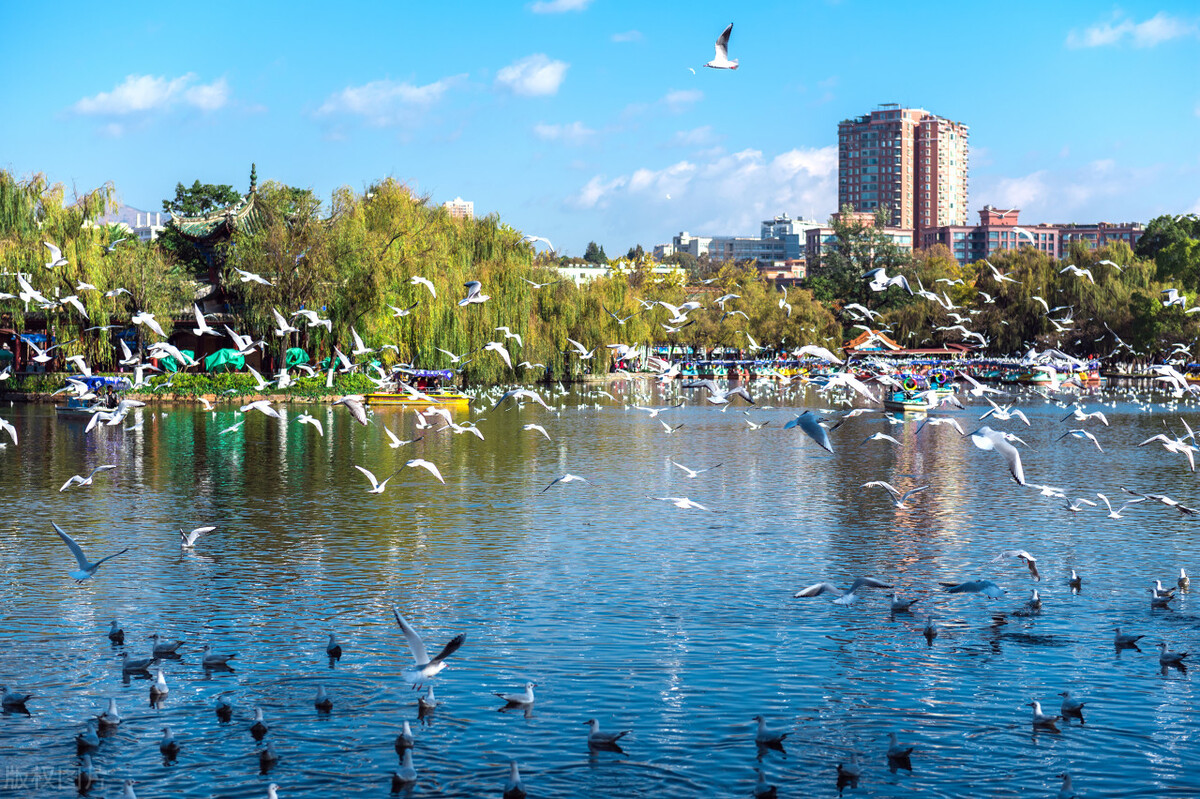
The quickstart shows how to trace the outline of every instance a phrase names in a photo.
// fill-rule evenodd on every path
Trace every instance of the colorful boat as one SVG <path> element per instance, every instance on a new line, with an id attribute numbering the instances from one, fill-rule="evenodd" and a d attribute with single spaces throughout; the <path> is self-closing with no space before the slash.
<path id="1" fill-rule="evenodd" d="M 397 380 L 415 388 L 417 393 L 407 391 L 370 393 L 366 395 L 367 404 L 378 406 L 433 406 L 437 405 L 456 406 L 465 408 L 470 402 L 472 398 L 445 384 L 454 379 L 454 372 L 450 370 L 434 370 L 400 369 L 395 372 Z"/>
<path id="2" fill-rule="evenodd" d="M 924 413 L 936 407 L 940 400 L 937 391 L 933 390 L 916 391 L 900 389 L 890 392 L 883 401 L 885 411 L 908 413 Z"/>

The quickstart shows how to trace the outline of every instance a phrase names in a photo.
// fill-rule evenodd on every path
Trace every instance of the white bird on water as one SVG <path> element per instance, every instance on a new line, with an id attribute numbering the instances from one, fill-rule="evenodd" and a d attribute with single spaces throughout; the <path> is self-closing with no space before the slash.
<path id="1" fill-rule="evenodd" d="M 522 707 L 532 705 L 535 700 L 533 689 L 536 683 L 530 682 L 526 682 L 524 693 L 516 694 L 510 694 L 494 693 L 494 695 L 506 702 L 506 706 L 513 707 L 521 706 Z"/>
<path id="2" fill-rule="evenodd" d="M 1055 723 L 1060 720 L 1061 716 L 1045 714 L 1039 701 L 1034 700 L 1027 704 L 1033 708 L 1032 715 L 1032 723 L 1034 727 L 1039 728 L 1052 729 L 1057 730 Z"/>
<path id="3" fill-rule="evenodd" d="M 779 746 L 791 732 L 773 729 L 768 727 L 763 716 L 757 715 L 752 718 L 757 724 L 757 728 L 755 738 L 755 742 L 760 746 Z"/>
<path id="4" fill-rule="evenodd" d="M 76 558 L 79 568 L 68 575 L 80 583 L 92 577 L 100 566 L 108 560 L 129 551 L 128 547 L 118 552 L 103 558 L 94 563 L 89 562 L 81 548 L 74 539 L 62 530 L 56 523 L 52 522 L 52 525 L 61 539 L 66 543 Z"/>
<path id="5" fill-rule="evenodd" d="M 833 604 L 848 605 L 853 604 L 857 599 L 857 590 L 862 587 L 875 588 L 891 588 L 891 585 L 872 577 L 857 577 L 846 591 L 841 590 L 831 583 L 827 582 L 818 583 L 807 587 L 794 594 L 794 598 L 803 598 L 819 596 L 824 593 L 830 593 L 838 595 L 833 600 Z"/>
<path id="6" fill-rule="evenodd" d="M 461 633 L 450 640 L 435 657 L 430 658 L 425 645 L 418 633 L 401 617 L 397 609 L 393 606 L 393 614 L 405 637 L 416 665 L 404 670 L 403 677 L 416 688 L 429 679 L 434 677 L 446 667 L 445 660 L 462 646 L 466 639 L 466 635 Z"/>
<path id="7" fill-rule="evenodd" d="M 298 415 L 298 422 L 301 424 L 307 424 L 313 426 L 323 438 L 323 424 L 313 416 L 306 413 L 302 413 Z"/>
<path id="8" fill-rule="evenodd" d="M 589 727 L 588 741 L 589 747 L 596 748 L 607 748 L 616 747 L 621 738 L 630 733 L 629 729 L 614 733 L 604 732 L 600 730 L 598 721 L 593 718 L 585 722 Z"/>

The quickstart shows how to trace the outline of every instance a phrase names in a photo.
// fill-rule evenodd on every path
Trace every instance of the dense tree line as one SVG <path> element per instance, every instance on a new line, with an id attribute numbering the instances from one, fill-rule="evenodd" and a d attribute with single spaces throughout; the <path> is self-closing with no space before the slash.
<path id="1" fill-rule="evenodd" d="M 678 346 L 701 352 L 720 346 L 753 354 L 812 342 L 836 348 L 865 322 L 845 307 L 855 302 L 880 315 L 869 326 L 885 329 L 903 346 L 928 346 L 964 340 L 963 328 L 982 335 L 991 354 L 1012 354 L 1029 345 L 1054 346 L 1081 356 L 1129 349 L 1146 358 L 1192 346 L 1200 335 L 1200 321 L 1185 304 L 1163 305 L 1164 289 L 1175 288 L 1191 302 L 1200 294 L 1200 221 L 1193 215 L 1153 219 L 1136 251 L 1120 244 L 1092 251 L 1077 245 L 1064 263 L 1032 249 L 994 253 L 986 262 L 960 266 L 943 247 L 910 254 L 899 249 L 870 221 L 847 217 L 834 222 L 840 241 L 804 285 L 782 292 L 750 266 L 690 258 L 665 275 L 640 247 L 609 263 L 609 276 L 579 285 L 562 277 L 552 254 L 536 254 L 523 236 L 494 216 L 462 221 L 390 178 L 360 191 L 342 187 L 324 204 L 312 192 L 269 181 L 256 189 L 257 225 L 237 231 L 221 253 L 234 328 L 263 341 L 280 360 L 287 347 L 301 346 L 317 359 L 351 349 L 353 328 L 383 362 L 464 368 L 469 380 L 538 379 L 542 365 L 556 377 L 609 368 L 609 343 Z M 190 305 L 199 288 L 194 248 L 177 234 L 149 244 L 96 220 L 114 208 L 114 188 L 109 185 L 67 201 L 64 190 L 37 175 L 22 181 L 0 171 L 0 291 L 16 296 L 18 271 L 50 302 L 26 306 L 15 297 L 0 301 L 7 325 L 19 330 L 39 316 L 67 354 L 82 354 L 100 369 L 113 366 L 116 335 L 137 311 L 152 312 L 167 331 L 192 325 Z M 194 183 L 163 204 L 175 213 L 204 214 L 241 198 L 231 187 Z M 877 266 L 907 277 L 917 296 L 894 287 L 880 294 L 869 290 L 862 272 Z M 276 337 L 275 309 L 287 318 L 303 307 L 331 321 L 331 330 L 294 323 L 301 330 Z M 704 306 L 673 327 L 659 301 L 678 306 L 693 299 Z M 489 301 L 460 307 L 465 282 L 479 280 Z M 514 369 L 482 347 L 492 340 L 508 346 Z M 66 263 L 49 269 L 46 240 L 60 248 Z M 241 281 L 235 269 L 262 275 L 271 285 Z M 597 353 L 581 361 L 568 338 Z M 522 337 L 522 345 L 504 337 L 501 326 Z M 1091 280 L 1066 269 L 1067 263 L 1090 272 Z M 718 308 L 714 299 L 737 294 Z M 413 277 L 431 281 L 434 294 Z M 597 245 L 590 255 L 608 260 Z M 81 303 L 86 317 L 66 297 Z"/>

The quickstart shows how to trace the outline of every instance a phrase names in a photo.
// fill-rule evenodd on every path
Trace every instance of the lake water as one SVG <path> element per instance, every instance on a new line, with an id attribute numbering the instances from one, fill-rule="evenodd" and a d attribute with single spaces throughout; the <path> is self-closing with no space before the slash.
<path id="1" fill-rule="evenodd" d="M 386 796 L 397 760 L 392 741 L 407 718 L 416 735 L 417 796 L 500 796 L 511 757 L 519 760 L 530 797 L 750 796 L 758 765 L 784 796 L 836 796 L 836 763 L 859 762 L 863 779 L 844 795 L 869 797 L 1054 796 L 1066 770 L 1083 796 L 1200 796 L 1200 722 L 1194 673 L 1160 670 L 1155 642 L 1186 650 L 1200 645 L 1200 596 L 1183 595 L 1173 610 L 1151 610 L 1147 588 L 1155 577 L 1173 585 L 1180 566 L 1199 566 L 1200 524 L 1154 501 L 1132 507 L 1118 520 L 1095 508 L 1078 514 L 1009 480 L 1001 460 L 944 426 L 888 425 L 878 412 L 852 418 L 832 434 L 834 455 L 783 425 L 801 404 L 823 408 L 820 398 L 764 390 L 751 418 L 771 425 L 751 432 L 740 405 L 724 413 L 685 391 L 692 403 L 654 418 L 606 398 L 563 397 L 560 417 L 537 407 L 474 413 L 486 438 L 430 432 L 417 445 L 390 450 L 379 425 L 411 438 L 414 411 L 380 408 L 368 429 L 352 424 L 344 408 L 307 408 L 326 424 L 324 439 L 289 412 L 285 423 L 252 413 L 238 432 L 219 434 L 241 416 L 230 406 L 210 415 L 188 404 L 146 408 L 130 416 L 142 429 L 84 431 L 37 405 L 2 409 L 22 438 L 0 452 L 5 497 L 0 515 L 0 682 L 37 695 L 24 713 L 0 715 L 0 779 L 13 796 L 70 796 L 77 763 L 73 738 L 115 696 L 125 721 L 93 758 L 103 780 L 92 796 L 119 796 L 123 779 L 136 779 L 138 797 L 261 797 L 277 781 L 281 797 Z M 1129 486 L 1200 505 L 1200 485 L 1182 457 L 1137 442 L 1200 416 L 1193 407 L 1144 411 L 1125 394 L 1087 396 L 1113 423 L 1086 422 L 1105 448 L 1061 436 L 1065 411 L 1038 398 L 1022 400 L 1033 424 L 993 423 L 1024 437 L 1025 476 L 1087 498 Z M 412 660 L 390 612 L 395 604 L 435 650 L 460 631 L 468 640 L 434 683 L 441 707 L 418 724 L 415 693 L 399 675 Z M 147 679 L 122 680 L 120 654 L 145 658 L 151 632 L 187 640 L 181 660 L 163 662 L 171 693 L 159 709 L 149 706 Z M 861 574 L 884 578 L 923 598 L 910 614 L 890 615 L 885 590 L 866 590 L 850 608 L 792 594 L 826 578 L 842 586 Z M 1037 698 L 1053 713 L 1066 689 L 1089 700 L 1084 722 L 1035 733 L 1027 703 Z M 92 558 L 131 546 L 81 586 L 66 577 L 74 562 L 49 525 L 52 519 L 73 534 Z M 381 495 L 367 494 L 356 464 L 387 475 L 413 456 L 438 464 L 445 487 L 420 468 L 400 471 Z M 280 762 L 263 776 L 249 728 L 255 706 L 263 708 Z M 990 577 L 1010 593 L 1001 600 L 936 592 L 938 581 Z M 591 717 L 608 730 L 630 729 L 622 753 L 588 753 L 585 722 Z M 753 715 L 792 730 L 784 752 L 755 750 Z M 533 712 L 501 712 L 492 691 L 517 692 L 528 679 L 538 684 Z M 237 654 L 232 672 L 205 673 L 198 660 L 202 644 Z M 910 769 L 890 770 L 885 754 L 892 730 L 915 748 Z M 902 489 L 930 484 L 904 511 L 866 481 L 879 479 Z M 118 464 L 89 487 L 57 492 L 65 478 L 105 463 Z M 998 552 L 1016 546 L 1038 556 L 1039 584 L 1018 561 L 989 562 Z M 163 765 L 157 741 L 168 725 L 183 748 L 176 764 Z M 1147 635 L 1142 651 L 1113 649 L 1113 626 Z M 181 555 L 177 528 L 218 525 Z M 221 725 L 212 710 L 218 696 L 233 700 L 235 720 Z M 712 510 L 679 510 L 657 496 L 689 496 Z M 105 635 L 112 617 L 122 620 L 127 646 L 113 647 Z M 321 683 L 334 699 L 332 714 L 318 714 L 312 700 Z M 345 655 L 332 669 L 323 650 L 333 630 Z M 1045 600 L 1040 616 L 1019 613 L 1034 586 Z M 930 610 L 942 631 L 930 647 L 920 633 Z M 695 468 L 723 464 L 691 480 L 667 458 Z M 588 479 L 541 490 L 567 471 Z M 902 445 L 862 440 L 877 430 L 894 435 Z M 1078 595 L 1065 584 L 1072 567 L 1084 577 Z M 638 399 L 662 407 L 671 397 L 642 391 Z M 972 430 L 981 408 L 956 415 Z M 542 423 L 554 441 L 520 427 Z M 667 436 L 659 420 L 685 426 Z"/>

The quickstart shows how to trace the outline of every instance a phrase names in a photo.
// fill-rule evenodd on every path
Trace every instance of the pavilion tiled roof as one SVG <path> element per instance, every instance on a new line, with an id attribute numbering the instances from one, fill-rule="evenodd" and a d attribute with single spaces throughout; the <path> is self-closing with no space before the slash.
<path id="1" fill-rule="evenodd" d="M 196 241 L 206 241 L 216 238 L 230 235 L 237 229 L 254 231 L 261 223 L 261 214 L 257 207 L 255 200 L 256 195 L 251 193 L 237 203 L 205 215 L 193 217 L 173 216 L 170 223 L 180 231 L 186 238 Z"/>

